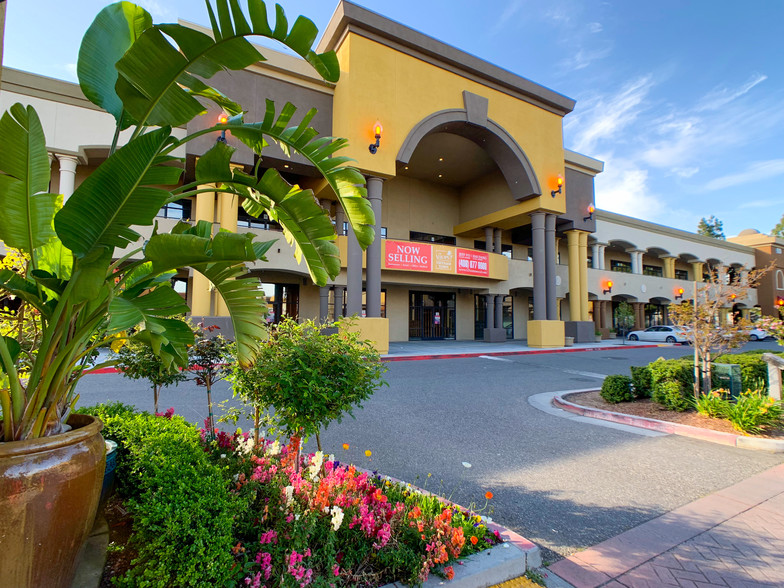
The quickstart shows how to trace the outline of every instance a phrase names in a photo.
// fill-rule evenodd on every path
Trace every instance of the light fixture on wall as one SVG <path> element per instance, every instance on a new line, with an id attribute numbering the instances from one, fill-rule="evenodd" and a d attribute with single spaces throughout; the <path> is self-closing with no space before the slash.
<path id="1" fill-rule="evenodd" d="M 684 290 L 683 288 L 679 288 L 676 290 L 675 299 L 676 300 L 682 300 L 683 298 Z"/>
<path id="2" fill-rule="evenodd" d="M 784 298 L 782 297 L 777 297 L 775 303 L 775 304 L 780 311 L 784 310 Z"/>
<path id="3" fill-rule="evenodd" d="M 223 113 L 218 117 L 218 124 L 225 125 L 228 123 L 229 118 L 227 114 Z M 216 140 L 225 144 L 227 143 L 226 136 L 226 131 L 224 128 L 221 132 L 220 137 Z"/>
<path id="4" fill-rule="evenodd" d="M 557 178 L 557 186 L 558 186 L 557 190 L 553 190 L 551 191 L 551 195 L 554 199 L 556 195 L 557 194 L 561 194 L 564 182 L 564 181 L 563 177 L 559 176 Z"/>
<path id="5" fill-rule="evenodd" d="M 603 289 L 603 294 L 611 294 L 612 292 L 613 281 L 607 281 Z"/>
<path id="6" fill-rule="evenodd" d="M 588 216 L 584 217 L 584 222 L 588 221 L 593 219 L 593 215 L 595 211 L 595 208 L 593 204 L 590 204 L 587 209 L 588 213 Z"/>
<path id="7" fill-rule="evenodd" d="M 375 154 L 380 146 L 380 141 L 383 130 L 383 126 L 381 125 L 380 121 L 377 120 L 373 126 L 373 130 L 375 141 L 369 145 L 369 150 L 371 154 Z"/>

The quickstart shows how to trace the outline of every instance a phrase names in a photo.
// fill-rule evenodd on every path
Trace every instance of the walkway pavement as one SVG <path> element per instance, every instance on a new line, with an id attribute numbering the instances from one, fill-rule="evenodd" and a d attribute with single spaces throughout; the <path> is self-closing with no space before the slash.
<path id="1" fill-rule="evenodd" d="M 784 463 L 727 488 L 672 511 L 588 549 L 575 554 L 550 566 L 548 572 L 578 588 L 656 588 L 666 586 L 689 588 L 736 587 L 743 588 L 784 586 Z"/>
<path id="2" fill-rule="evenodd" d="M 568 347 L 546 348 L 536 348 L 527 346 L 527 340 L 513 340 L 497 343 L 489 343 L 482 341 L 420 341 L 390 342 L 389 351 L 383 358 L 389 361 L 467 357 L 518 355 L 549 353 L 591 351 L 611 349 L 665 347 L 673 347 L 673 344 L 646 342 L 625 342 L 620 339 L 610 339 L 599 342 L 577 343 Z"/>

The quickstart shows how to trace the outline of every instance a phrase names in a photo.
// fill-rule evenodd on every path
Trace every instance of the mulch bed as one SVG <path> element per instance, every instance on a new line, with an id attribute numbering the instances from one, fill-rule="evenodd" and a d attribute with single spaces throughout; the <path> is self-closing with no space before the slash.
<path id="1" fill-rule="evenodd" d="M 682 412 L 671 411 L 649 399 L 643 399 L 615 404 L 609 403 L 602 399 L 598 391 L 568 394 L 564 396 L 565 400 L 581 406 L 676 423 L 740 435 L 744 434 L 734 429 L 730 421 L 707 417 L 693 410 Z M 774 429 L 769 429 L 765 434 L 757 435 L 746 435 L 752 437 L 784 440 L 784 424 Z"/>
<path id="2" fill-rule="evenodd" d="M 108 523 L 110 544 L 107 553 L 107 559 L 99 588 L 113 588 L 112 578 L 120 576 L 130 569 L 132 560 L 137 557 L 136 551 L 127 544 L 132 531 L 132 519 L 125 509 L 122 501 L 115 495 L 108 501 L 103 513 Z"/>

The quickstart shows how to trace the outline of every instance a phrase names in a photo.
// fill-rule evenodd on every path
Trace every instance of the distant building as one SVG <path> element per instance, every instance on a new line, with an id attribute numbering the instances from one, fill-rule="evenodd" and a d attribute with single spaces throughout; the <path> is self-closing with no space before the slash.
<path id="1" fill-rule="evenodd" d="M 773 269 L 763 277 L 757 289 L 758 295 L 758 305 L 764 315 L 777 316 L 779 310 L 784 309 L 784 237 L 763 234 L 754 229 L 747 229 L 740 232 L 738 236 L 729 238 L 729 241 L 754 248 L 755 252 L 755 264 L 757 268 L 763 268 L 773 264 Z"/>

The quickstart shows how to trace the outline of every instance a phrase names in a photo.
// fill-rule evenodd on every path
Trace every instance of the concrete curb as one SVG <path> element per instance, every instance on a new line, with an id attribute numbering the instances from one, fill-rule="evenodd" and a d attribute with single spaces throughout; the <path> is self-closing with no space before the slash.
<path id="1" fill-rule="evenodd" d="M 557 407 L 580 416 L 598 419 L 616 423 L 628 425 L 668 434 L 674 434 L 744 449 L 763 451 L 774 453 L 784 453 L 784 441 L 779 440 L 750 437 L 706 429 L 675 423 L 581 406 L 567 401 L 560 395 L 556 395 L 553 399 L 553 404 Z"/>
<path id="2" fill-rule="evenodd" d="M 107 551 L 109 543 L 109 530 L 107 522 L 103 515 L 99 512 L 90 535 L 82 548 L 78 557 L 79 563 L 72 584 L 72 588 L 97 588 L 100 584 L 107 558 Z"/>
<path id="3" fill-rule="evenodd" d="M 404 356 L 396 356 L 388 355 L 382 356 L 382 362 L 413 361 L 431 360 L 440 359 L 473 358 L 485 356 L 496 357 L 530 355 L 558 353 L 570 353 L 596 351 L 603 351 L 623 349 L 643 349 L 665 347 L 670 347 L 670 344 L 630 345 L 625 346 L 616 344 L 609 346 L 602 346 L 598 347 L 538 349 L 515 351 L 489 352 L 479 352 L 444 354 L 428 354 Z"/>

